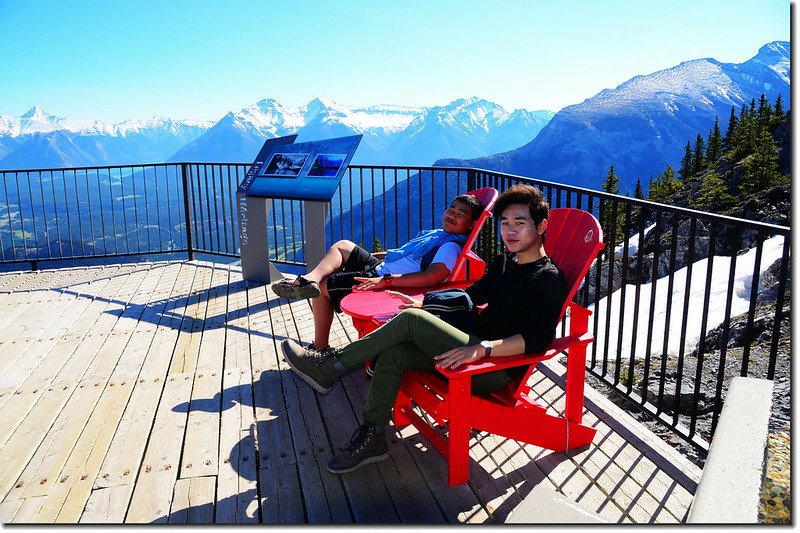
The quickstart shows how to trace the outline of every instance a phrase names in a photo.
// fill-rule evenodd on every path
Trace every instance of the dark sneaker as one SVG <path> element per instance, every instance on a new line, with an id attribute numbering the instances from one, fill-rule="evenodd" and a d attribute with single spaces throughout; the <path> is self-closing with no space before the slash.
<path id="1" fill-rule="evenodd" d="M 337 360 L 338 350 L 334 348 L 328 348 L 322 351 L 306 348 L 293 340 L 287 339 L 281 343 L 286 362 L 301 378 L 317 391 L 323 394 L 328 392 L 340 377 L 340 373 L 334 366 Z"/>
<path id="2" fill-rule="evenodd" d="M 282 280 L 272 284 L 272 289 L 275 294 L 286 299 L 297 299 L 316 298 L 321 294 L 319 284 L 315 281 L 310 281 L 299 275 L 294 281 Z"/>
<path id="3" fill-rule="evenodd" d="M 383 432 L 378 433 L 378 427 L 364 422 L 355 432 L 348 447 L 330 460 L 327 467 L 330 472 L 340 474 L 351 472 L 364 465 L 381 461 L 389 457 L 388 447 Z"/>

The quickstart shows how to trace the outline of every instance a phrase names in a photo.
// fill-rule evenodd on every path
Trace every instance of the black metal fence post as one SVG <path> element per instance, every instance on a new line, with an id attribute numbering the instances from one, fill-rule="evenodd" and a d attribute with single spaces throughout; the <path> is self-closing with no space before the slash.
<path id="1" fill-rule="evenodd" d="M 181 163 L 181 176 L 183 188 L 183 196 L 186 232 L 187 246 L 188 260 L 192 261 L 194 258 L 193 242 L 191 226 L 191 221 L 189 197 L 189 188 L 187 167 L 187 163 Z"/>

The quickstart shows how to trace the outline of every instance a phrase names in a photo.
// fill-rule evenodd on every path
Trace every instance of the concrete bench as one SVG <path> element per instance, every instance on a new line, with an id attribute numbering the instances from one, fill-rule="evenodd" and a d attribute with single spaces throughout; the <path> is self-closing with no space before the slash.
<path id="1" fill-rule="evenodd" d="M 757 523 L 758 507 L 763 485 L 765 454 L 768 435 L 768 423 L 771 411 L 773 382 L 769 380 L 739 377 L 735 377 L 731 382 L 698 487 L 688 517 L 689 523 Z"/>

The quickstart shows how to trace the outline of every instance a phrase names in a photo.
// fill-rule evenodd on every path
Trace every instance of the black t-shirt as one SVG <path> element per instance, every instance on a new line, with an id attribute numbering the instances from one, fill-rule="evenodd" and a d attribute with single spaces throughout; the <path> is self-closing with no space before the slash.
<path id="1" fill-rule="evenodd" d="M 478 317 L 475 333 L 484 340 L 497 340 L 521 334 L 525 342 L 525 353 L 542 351 L 555 338 L 555 330 L 567 293 L 567 284 L 564 275 L 547 255 L 534 262 L 520 265 L 514 261 L 515 253 L 505 253 L 497 258 L 482 277 L 466 290 L 475 305 L 488 304 Z"/>

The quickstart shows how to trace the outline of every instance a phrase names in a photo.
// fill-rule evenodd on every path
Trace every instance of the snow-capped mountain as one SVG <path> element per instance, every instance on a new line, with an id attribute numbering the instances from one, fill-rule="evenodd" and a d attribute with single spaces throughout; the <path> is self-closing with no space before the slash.
<path id="1" fill-rule="evenodd" d="M 357 134 L 364 136 L 352 162 L 356 164 L 383 164 L 428 165 L 440 157 L 473 157 L 519 146 L 533 138 L 552 116 L 553 112 L 518 110 L 510 113 L 496 104 L 475 98 L 458 100 L 443 107 L 419 108 L 385 105 L 366 107 L 350 107 L 328 100 L 316 99 L 301 108 L 286 107 L 273 99 L 263 100 L 236 113 L 229 113 L 205 134 L 173 155 L 170 161 L 250 161 L 266 138 L 298 133 L 298 142 Z"/>
<path id="2" fill-rule="evenodd" d="M 516 110 L 510 113 L 497 104 L 476 98 L 458 100 L 445 106 L 422 108 L 387 105 L 353 107 L 318 98 L 301 107 L 288 107 L 273 99 L 265 99 L 234 113 L 229 113 L 216 123 L 155 118 L 146 121 L 130 120 L 115 125 L 92 120 L 68 120 L 51 115 L 36 106 L 20 117 L 0 116 L 0 168 L 12 169 L 145 163 L 175 161 L 250 162 L 266 139 L 296 133 L 301 141 L 359 134 L 364 136 L 353 160 L 355 164 L 385 164 L 428 165 L 442 157 L 477 157 L 520 146 L 534 137 L 554 114 L 548 111 Z"/>
<path id="3" fill-rule="evenodd" d="M 9 169 L 147 163 L 163 161 L 181 147 L 206 132 L 214 123 L 188 120 L 179 121 L 157 117 L 147 120 L 128 120 L 114 125 L 94 120 L 70 120 L 51 115 L 37 106 L 20 117 L 0 116 L 0 167 Z"/>
<path id="4" fill-rule="evenodd" d="M 780 93 L 788 110 L 790 102 L 790 43 L 774 42 L 763 46 L 755 57 L 741 64 L 722 63 L 711 58 L 688 61 L 668 69 L 632 78 L 614 89 L 607 89 L 581 103 L 560 110 L 535 139 L 518 149 L 469 161 L 441 160 L 436 164 L 472 166 L 598 189 L 612 164 L 620 178 L 621 192 L 632 191 L 638 177 L 646 188 L 650 177 L 662 173 L 668 163 L 678 169 L 687 140 L 693 142 L 699 132 L 705 139 L 717 115 L 724 134 L 732 106 L 739 108 L 764 93 L 772 103 Z"/>

